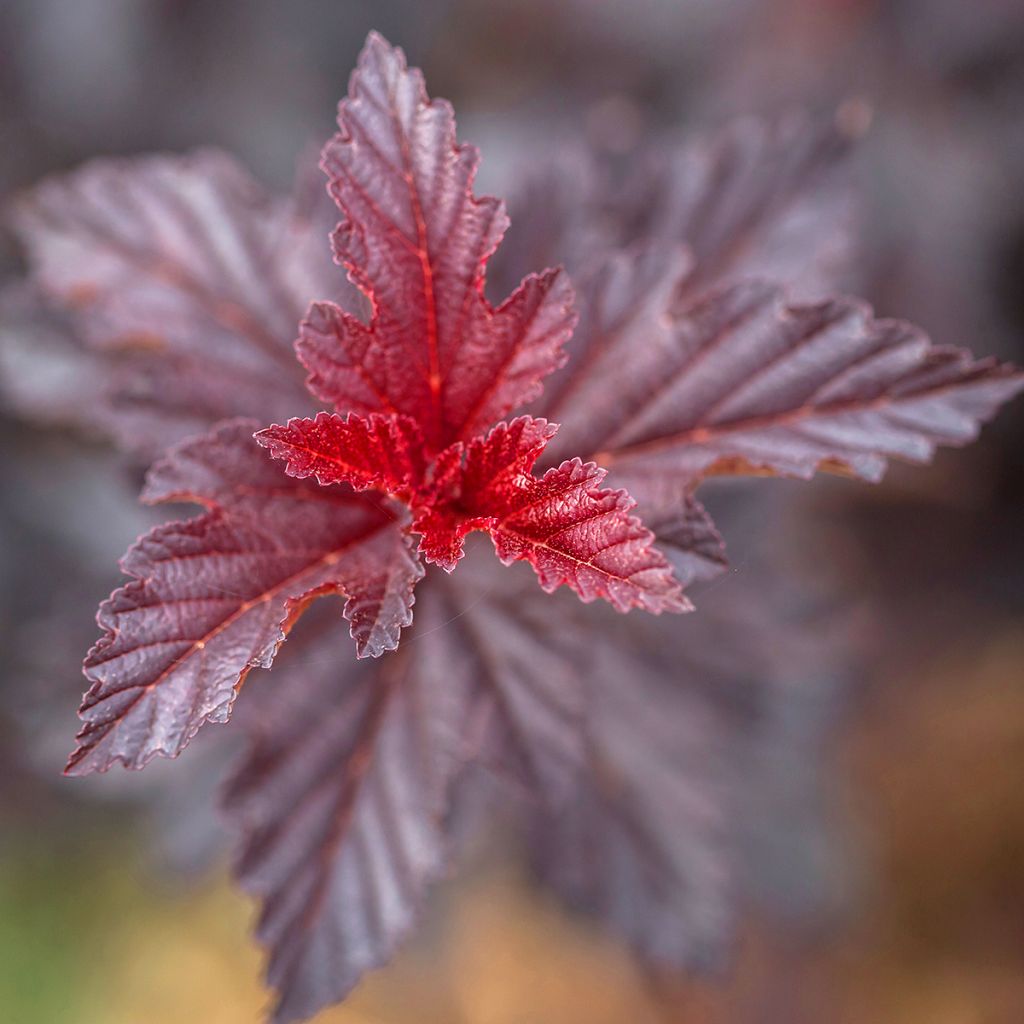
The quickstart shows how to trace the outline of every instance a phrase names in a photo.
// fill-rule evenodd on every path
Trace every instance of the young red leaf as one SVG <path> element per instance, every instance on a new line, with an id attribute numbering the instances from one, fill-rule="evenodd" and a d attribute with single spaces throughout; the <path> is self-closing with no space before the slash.
<path id="1" fill-rule="evenodd" d="M 368 418 L 350 413 L 347 417 L 321 412 L 313 419 L 290 419 L 286 426 L 275 425 L 256 432 L 255 439 L 275 458 L 285 460 L 285 473 L 300 480 L 314 475 L 322 485 L 345 483 L 360 491 L 373 488 L 409 500 L 421 483 L 425 468 L 422 435 L 415 421 L 408 417 L 371 414 Z"/>
<path id="2" fill-rule="evenodd" d="M 445 101 L 429 101 L 418 69 L 407 69 L 403 53 L 372 33 L 338 112 L 339 133 L 325 146 L 322 163 L 330 189 L 345 218 L 334 236 L 335 254 L 373 305 L 370 326 L 327 306 L 315 306 L 303 328 L 298 350 L 316 393 L 342 410 L 403 412 L 417 420 L 434 452 L 459 439 L 471 437 L 539 393 L 541 379 L 561 364 L 561 347 L 574 325 L 571 287 L 560 270 L 530 277 L 496 310 L 484 298 L 484 269 L 508 225 L 503 206 L 494 198 L 475 198 L 472 191 L 478 156 L 473 147 L 456 145 L 453 111 Z"/>
<path id="3" fill-rule="evenodd" d="M 621 612 L 637 606 L 651 612 L 684 611 L 691 608 L 663 555 L 654 546 L 654 535 L 628 512 L 635 504 L 624 491 L 598 488 L 606 472 L 592 463 L 583 464 L 576 458 L 548 471 L 543 477 L 509 496 L 507 504 L 489 529 L 499 558 L 507 565 L 516 560 L 526 560 L 533 566 L 543 589 L 549 592 L 567 583 L 585 603 L 602 597 Z"/>
<path id="4" fill-rule="evenodd" d="M 506 507 L 510 494 L 532 485 L 531 468 L 558 428 L 542 419 L 520 417 L 510 423 L 500 423 L 485 437 L 475 438 L 467 444 L 457 443 L 441 454 L 435 462 L 432 477 L 431 506 L 418 511 L 412 528 L 421 535 L 420 552 L 427 561 L 437 564 L 451 572 L 461 557 L 464 537 L 473 529 L 490 529 L 495 519 Z"/>
<path id="5" fill-rule="evenodd" d="M 209 511 L 195 519 L 159 527 L 142 538 L 125 556 L 121 568 L 132 578 L 101 607 L 99 622 L 106 632 L 86 658 L 85 671 L 92 684 L 80 709 L 84 724 L 67 770 L 74 775 L 107 768 L 116 761 L 137 769 L 157 754 L 176 756 L 205 721 L 225 722 L 238 689 L 251 667 L 270 667 L 277 650 L 306 603 L 319 594 L 336 591 L 346 595 L 345 613 L 360 656 L 376 656 L 396 646 L 400 629 L 411 621 L 412 590 L 422 571 L 391 511 L 344 490 L 296 482 L 263 456 L 251 438 L 253 423 L 244 421 L 227 424 L 209 437 L 184 444 L 158 468 L 148 494 L 151 499 L 186 498 L 204 503 Z"/>

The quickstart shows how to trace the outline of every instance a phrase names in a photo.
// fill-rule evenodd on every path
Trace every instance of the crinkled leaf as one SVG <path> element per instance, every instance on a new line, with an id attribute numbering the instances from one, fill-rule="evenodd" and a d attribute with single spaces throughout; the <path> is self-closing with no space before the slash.
<path id="1" fill-rule="evenodd" d="M 419 70 L 407 68 L 403 53 L 372 33 L 338 114 L 339 133 L 325 147 L 322 162 L 330 189 L 345 217 L 334 237 L 336 256 L 372 303 L 370 326 L 323 304 L 314 307 L 302 330 L 298 352 L 310 371 L 313 390 L 340 410 L 400 412 L 416 419 L 435 452 L 458 438 L 471 437 L 539 393 L 541 379 L 561 364 L 561 345 L 573 328 L 572 290 L 560 270 L 530 277 L 495 310 L 484 297 L 484 270 L 508 223 L 502 204 L 490 197 L 476 198 L 471 190 L 479 156 L 473 147 L 456 144 L 454 118 L 448 102 L 428 100 Z"/>
<path id="2" fill-rule="evenodd" d="M 433 506 L 418 511 L 412 528 L 421 535 L 420 552 L 428 560 L 452 572 L 462 555 L 464 538 L 472 529 L 489 529 L 517 495 L 535 484 L 531 471 L 538 457 L 555 433 L 556 427 L 544 420 L 530 417 L 520 417 L 510 423 L 497 424 L 486 437 L 476 437 L 467 444 L 457 443 L 442 453 L 436 461 L 433 474 Z"/>
<path id="3" fill-rule="evenodd" d="M 410 418 L 373 414 L 369 417 L 322 414 L 314 420 L 297 420 L 259 432 L 258 439 L 276 457 L 285 460 L 288 474 L 303 478 L 314 475 L 323 483 L 347 482 L 358 488 L 377 487 L 401 496 L 413 508 L 413 530 L 422 535 L 421 554 L 451 571 L 461 556 L 464 536 L 474 528 L 490 531 L 499 557 L 506 563 L 524 559 L 534 566 L 543 588 L 550 591 L 565 583 L 587 601 L 603 597 L 623 612 L 635 606 L 658 612 L 688 608 L 666 559 L 653 546 L 653 536 L 629 511 L 635 503 L 624 492 L 599 489 L 604 472 L 594 465 L 568 462 L 537 479 L 530 470 L 555 430 L 546 421 L 525 416 L 496 426 L 486 437 L 450 446 L 431 464 L 428 482 L 416 425 Z"/>
<path id="4" fill-rule="evenodd" d="M 157 754 L 176 756 L 205 721 L 226 721 L 237 690 L 251 667 L 268 667 L 304 604 L 322 592 L 346 594 L 345 612 L 360 656 L 376 656 L 396 646 L 400 629 L 411 621 L 412 590 L 422 571 L 389 509 L 340 489 L 297 483 L 264 459 L 251 438 L 253 424 L 243 421 L 222 427 L 210 438 L 187 443 L 158 468 L 149 496 L 187 498 L 205 503 L 210 510 L 196 519 L 155 528 L 130 549 L 121 566 L 132 579 L 101 606 L 99 621 L 106 632 L 86 658 L 85 671 L 92 684 L 80 709 L 84 724 L 67 770 L 76 774 L 105 769 L 116 761 L 139 768 Z M 219 499 L 225 489 L 238 498 Z M 190 477 L 192 465 L 202 470 Z"/>
<path id="5" fill-rule="evenodd" d="M 314 475 L 322 485 L 345 483 L 358 490 L 376 489 L 407 498 L 420 486 L 425 470 L 422 435 L 415 421 L 407 417 L 372 414 L 366 418 L 352 413 L 346 417 L 322 412 L 312 419 L 291 418 L 285 426 L 274 425 L 259 431 L 255 438 L 275 458 L 284 460 L 287 474 L 300 480 Z"/>
<path id="6" fill-rule="evenodd" d="M 549 592 L 566 583 L 586 602 L 602 597 L 621 612 L 637 606 L 651 612 L 684 611 L 690 607 L 664 556 L 654 547 L 654 535 L 629 511 L 635 504 L 624 491 L 599 488 L 606 472 L 593 464 L 574 459 L 552 469 L 511 499 L 490 529 L 498 556 L 506 565 L 518 559 L 530 562 L 543 588 Z"/>

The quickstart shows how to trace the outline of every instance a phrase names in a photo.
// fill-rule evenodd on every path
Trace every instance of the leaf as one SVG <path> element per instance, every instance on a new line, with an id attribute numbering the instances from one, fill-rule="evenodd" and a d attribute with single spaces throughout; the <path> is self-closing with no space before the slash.
<path id="1" fill-rule="evenodd" d="M 155 528 L 127 552 L 121 569 L 132 578 L 101 606 L 99 621 L 105 632 L 86 658 L 85 671 L 91 683 L 80 712 L 84 724 L 67 772 L 77 774 L 106 769 L 116 761 L 138 769 L 157 754 L 176 756 L 205 721 L 225 722 L 237 691 L 251 667 L 269 668 L 282 641 L 307 602 L 322 593 L 339 592 L 347 596 L 345 611 L 360 656 L 376 656 L 396 646 L 400 629 L 411 621 L 412 589 L 423 573 L 389 509 L 343 490 L 297 483 L 264 459 L 251 438 L 253 424 L 243 421 L 226 425 L 209 437 L 186 443 L 157 468 L 147 492 L 149 500 L 186 499 L 203 502 L 209 510 L 198 518 Z"/>
<path id="2" fill-rule="evenodd" d="M 587 680 L 587 759 L 573 796 L 561 808 L 527 807 L 533 863 L 541 881 L 572 908 L 584 912 L 629 944 L 647 966 L 664 970 L 721 970 L 731 951 L 738 914 L 752 902 L 795 921 L 820 924 L 824 881 L 819 853 L 827 841 L 821 801 L 830 779 L 823 769 L 838 688 L 834 669 L 848 657 L 847 638 L 807 602 L 807 582 L 776 571 L 777 540 L 765 538 L 761 554 L 745 549 L 744 579 L 734 576 L 703 592 L 699 614 L 675 620 L 613 617 L 600 606 L 583 608 L 570 601 L 550 601 L 541 638 L 566 637 L 574 670 Z M 776 504 L 743 501 L 744 514 L 754 521 L 784 513 Z M 523 594 L 505 593 L 508 605 L 523 604 Z"/>
<path id="3" fill-rule="evenodd" d="M 273 200 L 228 157 L 212 150 L 187 155 L 97 160 L 65 176 L 48 179 L 14 203 L 11 219 L 29 254 L 33 282 L 71 314 L 72 328 L 96 354 L 91 357 L 104 374 L 111 373 L 99 415 L 110 417 L 122 443 L 136 450 L 159 452 L 170 443 L 227 417 L 246 415 L 282 419 L 311 407 L 292 349 L 298 321 L 311 296 L 333 297 L 351 308 L 359 308 L 344 281 L 327 279 L 323 240 L 330 225 L 303 200 Z"/>
<path id="4" fill-rule="evenodd" d="M 594 455 L 601 443 L 662 379 L 674 347 L 675 322 L 671 312 L 678 292 L 694 264 L 691 255 L 679 246 L 651 243 L 612 253 L 584 278 L 580 293 L 580 323 L 568 346 L 569 362 L 551 381 L 531 411 L 559 423 L 559 434 L 546 451 L 545 463 L 551 465 L 576 455 Z"/>
<path id="5" fill-rule="evenodd" d="M 352 413 L 346 417 L 322 412 L 314 419 L 291 418 L 285 426 L 272 426 L 256 432 L 255 438 L 275 458 L 285 460 L 285 473 L 300 480 L 314 475 L 322 485 L 345 483 L 357 490 L 377 489 L 409 499 L 420 486 L 425 472 L 422 436 L 416 423 L 408 417 L 373 414 L 365 418 Z"/>
<path id="6" fill-rule="evenodd" d="M 670 565 L 653 545 L 654 535 L 628 512 L 635 504 L 624 491 L 598 488 L 606 472 L 592 463 L 583 464 L 577 458 L 552 469 L 510 501 L 490 530 L 498 557 L 507 565 L 516 560 L 526 560 L 532 565 L 544 590 L 550 592 L 565 583 L 586 603 L 602 597 L 622 612 L 638 606 L 650 612 L 685 611 L 691 607 L 672 575 Z"/>
<path id="7" fill-rule="evenodd" d="M 503 281 L 531 266 L 563 263 L 579 286 L 615 251 L 654 245 L 664 250 L 683 245 L 693 258 L 695 272 L 686 282 L 685 292 L 692 301 L 709 288 L 751 277 L 777 279 L 801 299 L 818 299 L 838 287 L 848 287 L 857 209 L 847 167 L 849 151 L 866 126 L 867 111 L 848 103 L 830 121 L 792 112 L 773 117 L 740 116 L 727 122 L 717 131 L 642 144 L 620 168 L 607 156 L 594 152 L 555 152 L 541 161 L 531 152 L 520 170 L 521 186 L 512 201 L 512 224 L 507 242 L 496 256 L 496 272 Z"/>
<path id="8" fill-rule="evenodd" d="M 427 887 L 443 872 L 447 858 L 446 820 L 450 789 L 465 760 L 467 723 L 473 707 L 464 675 L 449 672 L 428 645 L 358 667 L 315 648 L 296 662 L 287 659 L 279 713 L 270 718 L 228 787 L 225 810 L 244 836 L 235 869 L 241 885 L 263 902 L 256 935 L 269 950 L 268 981 L 279 993 L 274 1022 L 302 1020 L 344 997 L 366 971 L 385 962 L 413 923 Z M 432 622 L 429 606 L 422 621 Z"/>
<path id="9" fill-rule="evenodd" d="M 644 157 L 629 164 L 634 173 L 624 186 L 622 204 L 626 225 L 625 238 L 685 244 L 694 256 L 695 272 L 687 281 L 686 290 L 690 302 L 711 286 L 731 283 L 741 278 L 768 278 L 784 283 L 801 299 L 818 299 L 845 281 L 851 257 L 855 205 L 846 167 L 848 152 L 869 124 L 870 112 L 850 103 L 841 107 L 830 121 L 793 111 L 776 117 L 739 116 L 709 136 L 692 138 L 683 145 L 655 147 Z"/>
<path id="10" fill-rule="evenodd" d="M 750 282 L 715 293 L 679 319 L 660 379 L 632 398 L 616 429 L 603 439 L 597 458 L 633 488 L 638 477 L 664 473 L 690 482 L 710 473 L 771 473 L 806 478 L 822 467 L 876 482 L 883 475 L 888 457 L 927 462 L 939 445 L 963 445 L 977 436 L 979 425 L 1024 386 L 1024 377 L 1012 367 L 990 360 L 975 361 L 964 351 L 935 347 L 920 330 L 904 322 L 874 319 L 868 306 L 856 300 L 836 299 L 813 305 L 790 305 L 778 287 Z"/>
<path id="11" fill-rule="evenodd" d="M 430 507 L 416 510 L 412 530 L 421 534 L 420 551 L 427 561 L 438 564 L 451 573 L 462 556 L 464 538 L 473 529 L 491 530 L 514 496 L 533 485 L 532 467 L 557 428 L 541 419 L 521 416 L 510 423 L 497 424 L 486 437 L 476 437 L 465 445 L 457 443 L 438 456 L 433 469 L 433 488 Z"/>
<path id="12" fill-rule="evenodd" d="M 725 761 L 732 731 L 727 713 L 708 699 L 699 686 L 688 686 L 679 679 L 678 660 L 673 673 L 659 677 L 627 647 L 623 650 L 605 648 L 591 697 L 587 767 L 574 798 L 556 813 L 535 813 L 532 833 L 534 862 L 541 880 L 575 909 L 590 913 L 636 950 L 652 966 L 706 970 L 720 966 L 731 941 L 738 896 L 729 771 Z M 676 656 L 688 657 L 680 646 Z"/>
<path id="13" fill-rule="evenodd" d="M 279 992 L 275 1021 L 299 1020 L 344 997 L 364 972 L 386 961 L 412 924 L 428 885 L 442 873 L 450 853 L 453 786 L 471 759 L 482 757 L 494 768 L 515 773 L 553 806 L 568 797 L 582 762 L 582 688 L 575 668 L 554 643 L 543 648 L 536 644 L 538 617 L 497 610 L 445 578 L 425 582 L 413 633 L 396 655 L 356 666 L 326 655 L 323 644 L 290 646 L 263 701 L 252 750 L 237 770 L 226 794 L 226 810 L 243 839 L 235 870 L 242 885 L 262 900 L 257 936 L 270 950 L 268 980 Z"/>
<path id="14" fill-rule="evenodd" d="M 456 145 L 453 113 L 446 101 L 428 101 L 419 70 L 407 69 L 403 53 L 371 33 L 338 114 L 339 133 L 325 146 L 322 161 L 331 193 L 346 217 L 334 235 L 335 256 L 372 303 L 370 326 L 325 304 L 314 306 L 302 328 L 299 350 L 315 393 L 344 412 L 397 412 L 413 417 L 422 428 L 429 447 L 436 452 L 456 440 L 471 437 L 539 393 L 541 379 L 560 364 L 560 348 L 574 326 L 571 288 L 560 270 L 529 277 L 495 310 L 483 296 L 485 266 L 507 228 L 504 208 L 495 198 L 474 198 L 472 188 L 479 155 L 473 147 Z"/>
<path id="15" fill-rule="evenodd" d="M 563 806 L 575 793 L 585 761 L 584 735 L 587 705 L 587 678 L 579 663 L 578 637 L 562 633 L 557 622 L 552 629 L 549 602 L 537 603 L 530 578 L 509 581 L 510 570 L 499 567 L 479 549 L 475 558 L 472 549 L 458 574 L 433 580 L 426 597 L 439 624 L 417 632 L 420 644 L 438 649 L 437 662 L 450 677 L 462 676 L 478 696 L 476 757 L 504 779 L 516 781 L 529 798 L 555 808 Z"/>
<path id="16" fill-rule="evenodd" d="M 655 612 L 689 608 L 663 556 L 653 546 L 653 535 L 628 513 L 635 503 L 623 492 L 598 489 L 605 473 L 593 464 L 566 463 L 537 480 L 530 470 L 555 430 L 547 421 L 525 417 L 498 425 L 484 438 L 476 438 L 464 447 L 460 441 L 440 454 L 427 474 L 415 423 L 407 417 L 322 415 L 313 420 L 296 420 L 258 432 L 257 438 L 275 457 L 286 460 L 286 471 L 294 477 L 316 476 L 323 484 L 346 482 L 358 488 L 379 487 L 404 499 L 412 507 L 414 531 L 422 535 L 420 554 L 451 571 L 461 556 L 464 536 L 475 528 L 489 531 L 501 561 L 527 560 L 534 567 L 545 591 L 567 583 L 586 601 L 604 597 L 622 612 L 636 606 Z"/>

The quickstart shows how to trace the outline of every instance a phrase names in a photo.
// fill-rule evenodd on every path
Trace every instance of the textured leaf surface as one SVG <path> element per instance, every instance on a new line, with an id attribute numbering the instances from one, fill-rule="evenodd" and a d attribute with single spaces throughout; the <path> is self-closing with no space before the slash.
<path id="1" fill-rule="evenodd" d="M 425 469 L 422 434 L 414 421 L 407 417 L 372 414 L 368 417 L 321 413 L 312 419 L 292 419 L 284 426 L 272 426 L 257 432 L 256 439 L 273 457 L 284 460 L 287 474 L 300 480 L 314 475 L 321 484 L 348 484 L 357 490 L 377 489 L 409 499 L 421 483 Z"/>
<path id="2" fill-rule="evenodd" d="M 264 458 L 251 438 L 253 424 L 243 421 L 221 428 L 210 438 L 187 443 L 156 470 L 147 493 L 150 499 L 186 498 L 206 504 L 209 511 L 195 519 L 156 528 L 140 540 L 123 559 L 122 568 L 132 579 L 101 606 L 99 621 L 106 632 L 86 658 L 85 671 L 92 684 L 80 709 L 84 724 L 68 771 L 79 774 L 108 768 L 115 761 L 139 768 L 156 754 L 177 755 L 205 721 L 226 721 L 236 692 L 251 667 L 268 667 L 304 603 L 319 593 L 334 591 L 347 595 L 345 610 L 359 654 L 376 656 L 396 646 L 400 629 L 411 621 L 412 588 L 422 573 L 390 510 L 340 489 L 297 483 Z"/>
<path id="3" fill-rule="evenodd" d="M 331 297 L 355 309 L 347 282 L 323 273 L 331 268 L 323 244 L 330 225 L 319 206 L 272 199 L 227 156 L 210 150 L 184 156 L 158 156 L 121 160 L 97 160 L 70 174 L 46 180 L 15 203 L 13 221 L 29 253 L 35 282 L 72 314 L 72 328 L 96 353 L 94 363 L 111 368 L 101 414 L 111 416 L 121 440 L 130 447 L 153 451 L 226 417 L 246 415 L 284 419 L 310 407 L 291 348 L 301 314 L 312 297 Z"/>
<path id="4" fill-rule="evenodd" d="M 577 458 L 550 470 L 507 505 L 490 530 L 498 556 L 506 565 L 516 560 L 527 560 L 533 567 L 543 589 L 549 592 L 566 583 L 586 602 L 602 597 L 621 612 L 637 606 L 651 612 L 687 610 L 690 606 L 663 555 L 653 546 L 654 536 L 630 511 L 635 502 L 623 491 L 600 488 L 605 472 L 592 463 L 583 464 Z"/>
<path id="5" fill-rule="evenodd" d="M 374 306 L 369 326 L 326 306 L 315 307 L 304 325 L 298 352 L 310 371 L 313 391 L 342 410 L 401 412 L 418 420 L 433 450 L 475 434 L 539 393 L 541 379 L 559 365 L 561 345 L 573 328 L 572 295 L 566 276 L 557 270 L 530 277 L 495 310 L 483 295 L 485 265 L 506 231 L 507 219 L 502 205 L 492 197 L 476 198 L 471 190 L 479 156 L 473 147 L 457 145 L 452 107 L 444 101 L 428 101 L 419 70 L 407 68 L 403 53 L 371 34 L 338 115 L 339 132 L 325 148 L 322 163 L 335 198 L 345 217 L 334 238 L 336 256 Z"/>
<path id="6" fill-rule="evenodd" d="M 417 510 L 412 528 L 421 535 L 420 552 L 428 560 L 452 572 L 462 555 L 464 538 L 473 529 L 492 529 L 496 521 L 521 494 L 535 484 L 531 471 L 539 455 L 555 433 L 556 427 L 542 419 L 520 417 L 510 423 L 497 424 L 486 437 L 477 437 L 465 445 L 457 443 L 441 454 L 434 465 L 430 506 Z"/>
<path id="7" fill-rule="evenodd" d="M 584 758 L 581 725 L 584 692 L 578 668 L 567 659 L 568 637 L 541 646 L 536 641 L 543 620 L 524 603 L 508 608 L 483 603 L 470 582 L 465 590 L 443 577 L 423 585 L 414 630 L 398 654 L 358 666 L 332 655 L 321 634 L 313 645 L 301 634 L 264 685 L 254 744 L 228 789 L 225 808 L 243 838 L 235 869 L 243 886 L 262 900 L 257 935 L 270 951 L 268 980 L 279 992 L 276 1021 L 302 1019 L 345 996 L 364 972 L 384 962 L 412 924 L 427 887 L 443 870 L 450 846 L 449 807 L 463 765 L 474 757 L 525 784 L 552 808 L 573 793 Z"/>
<path id="8" fill-rule="evenodd" d="M 375 486 L 401 497 L 412 507 L 414 531 L 421 535 L 420 553 L 451 571 L 461 556 L 464 536 L 474 528 L 490 531 L 499 557 L 506 563 L 524 559 L 534 566 L 543 588 L 550 591 L 566 583 L 586 601 L 604 597 L 622 612 L 638 606 L 650 611 L 685 610 L 688 606 L 666 560 L 653 546 L 653 536 L 629 511 L 635 503 L 624 492 L 599 489 L 604 472 L 594 465 L 568 462 L 537 479 L 530 470 L 555 430 L 547 421 L 526 417 L 498 425 L 484 438 L 475 438 L 467 445 L 458 442 L 440 454 L 427 473 L 417 425 L 409 418 L 373 414 L 368 418 L 321 413 L 315 420 L 296 420 L 261 431 L 256 437 L 276 457 L 285 460 L 288 474 L 302 478 L 314 475 L 324 484 L 344 482 L 361 489 Z"/>
<path id="9" fill-rule="evenodd" d="M 619 422 L 591 431 L 577 412 L 578 433 L 597 462 L 615 468 L 616 479 L 640 494 L 645 486 L 639 478 L 663 473 L 691 482 L 710 472 L 770 472 L 806 478 L 822 467 L 877 481 L 891 456 L 920 462 L 929 459 L 938 445 L 961 445 L 976 437 L 979 424 L 1022 387 L 1021 374 L 992 360 L 974 361 L 963 351 L 934 347 L 921 331 L 901 321 L 877 320 L 863 303 L 841 298 L 812 305 L 792 305 L 774 285 L 751 282 L 728 287 L 699 302 L 663 329 L 660 366 L 642 370 L 618 388 L 614 374 L 592 363 L 590 388 L 604 382 Z"/>
<path id="10" fill-rule="evenodd" d="M 344 997 L 365 971 L 384 963 L 412 924 L 427 887 L 443 870 L 447 855 L 446 821 L 450 787 L 466 757 L 466 724 L 473 706 L 464 674 L 448 672 L 436 646 L 424 645 L 368 665 L 329 655 L 321 645 L 283 664 L 286 688 L 277 699 L 279 713 L 262 716 L 267 721 L 225 795 L 228 814 L 244 836 L 235 870 L 242 885 L 262 900 L 257 937 L 269 949 L 268 982 L 279 992 L 274 1021 L 302 1020 Z M 428 605 L 422 621 L 435 625 Z"/>

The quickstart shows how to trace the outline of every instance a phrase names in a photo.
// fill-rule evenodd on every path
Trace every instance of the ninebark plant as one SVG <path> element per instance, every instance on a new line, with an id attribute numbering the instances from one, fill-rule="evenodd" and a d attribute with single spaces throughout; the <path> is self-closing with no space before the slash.
<path id="1" fill-rule="evenodd" d="M 500 563 L 528 562 L 543 592 L 562 588 L 633 615 L 691 612 L 685 588 L 726 568 L 722 542 L 693 491 L 712 475 L 809 477 L 821 469 L 874 482 L 892 457 L 925 461 L 939 444 L 962 445 L 1023 382 L 1015 369 L 932 344 L 921 331 L 841 296 L 796 303 L 785 287 L 794 240 L 810 275 L 823 280 L 835 235 L 800 207 L 846 144 L 835 130 L 750 127 L 639 176 L 610 202 L 581 179 L 537 179 L 531 248 L 555 233 L 566 259 L 592 246 L 601 258 L 578 259 L 579 295 L 562 268 L 529 275 L 497 306 L 486 297 L 487 271 L 509 223 L 501 201 L 473 195 L 477 150 L 457 142 L 451 106 L 427 99 L 421 75 L 378 35 L 369 37 L 321 162 L 335 206 L 331 268 L 318 206 L 269 200 L 229 159 L 215 153 L 96 163 L 26 194 L 15 211 L 37 286 L 73 325 L 82 372 L 65 411 L 150 454 L 177 440 L 148 472 L 144 501 L 197 503 L 202 513 L 158 527 L 133 544 L 121 563 L 128 580 L 99 609 L 102 636 L 87 656 L 81 733 L 66 770 L 72 776 L 179 754 L 205 723 L 226 721 L 251 669 L 270 667 L 296 621 L 316 598 L 341 594 L 354 652 L 318 633 L 281 683 L 226 796 L 244 837 L 237 874 L 263 902 L 258 936 L 268 946 L 278 1021 L 301 1019 L 344 997 L 365 971 L 384 962 L 410 927 L 427 886 L 443 872 L 485 769 L 516 778 L 546 814 L 537 841 L 542 874 L 572 901 L 585 905 L 653 962 L 678 966 L 708 959 L 726 924 L 713 854 L 699 869 L 678 854 L 676 832 L 712 814 L 694 800 L 677 748 L 699 753 L 702 727 L 676 695 L 655 695 L 673 669 L 673 628 L 660 628 L 641 660 L 608 620 L 493 574 L 473 598 L 477 568 L 459 585 L 468 534 L 487 534 Z M 295 355 L 307 373 L 305 390 L 291 368 Z M 808 223 L 822 236 L 801 250 Z"/>

